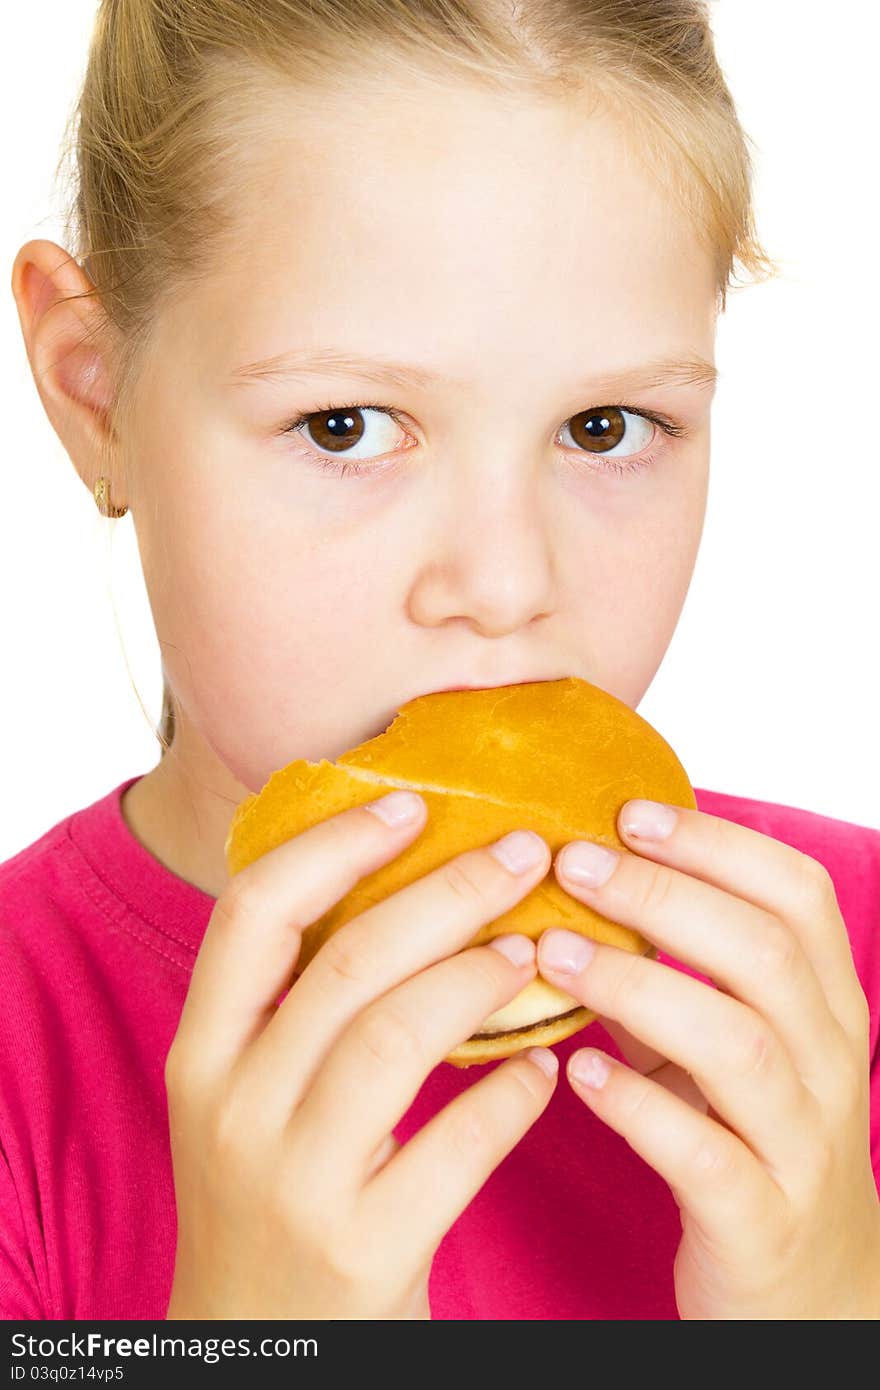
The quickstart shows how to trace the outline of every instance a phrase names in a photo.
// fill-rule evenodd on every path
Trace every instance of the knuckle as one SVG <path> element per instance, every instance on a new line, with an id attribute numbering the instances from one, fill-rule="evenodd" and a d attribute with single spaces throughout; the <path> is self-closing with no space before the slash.
<path id="1" fill-rule="evenodd" d="M 323 968 L 335 979 L 348 983 L 362 984 L 374 978 L 377 970 L 376 953 L 371 949 L 364 932 L 355 929 L 347 931 L 343 928 L 325 942 L 319 954 Z"/>
<path id="2" fill-rule="evenodd" d="M 333 847 L 339 842 L 340 852 L 350 856 L 358 837 L 352 835 L 355 829 L 374 834 L 381 829 L 382 822 L 362 806 L 349 807 L 345 812 L 333 815 L 321 822 L 319 827 L 321 839 Z"/>
<path id="3" fill-rule="evenodd" d="M 647 865 L 647 861 L 640 861 L 644 868 L 644 872 L 638 875 L 639 881 L 634 893 L 636 911 L 644 913 L 649 917 L 660 917 L 669 902 L 674 882 L 673 876 L 663 865 Z"/>
<path id="4" fill-rule="evenodd" d="M 830 874 L 822 863 L 807 855 L 801 855 L 802 862 L 804 893 L 804 910 L 810 914 L 826 910 L 832 905 L 837 908 L 836 888 Z"/>
<path id="5" fill-rule="evenodd" d="M 380 1003 L 365 1010 L 360 1017 L 357 1027 L 358 1042 L 370 1057 L 379 1062 L 381 1066 L 399 1066 L 401 1062 L 414 1063 L 419 1067 L 426 1067 L 428 1063 L 423 1042 L 412 1019 L 390 1000 L 386 999 Z"/>
<path id="6" fill-rule="evenodd" d="M 525 1097 L 529 1111 L 533 1110 L 536 1104 L 543 1106 L 547 1099 L 547 1089 L 545 1079 L 539 1080 L 538 1069 L 531 1063 L 520 1057 L 514 1065 L 509 1068 L 509 1081 L 511 1088 L 519 1098 Z"/>
<path id="7" fill-rule="evenodd" d="M 468 905 L 480 904 L 486 901 L 486 884 L 482 882 L 477 867 L 477 859 L 470 853 L 446 864 L 443 870 L 443 879 L 454 895 Z"/>
<path id="8" fill-rule="evenodd" d="M 737 1168 L 737 1161 L 731 1145 L 719 1135 L 700 1139 L 693 1148 L 689 1165 L 699 1176 L 714 1179 L 729 1179 L 734 1176 Z"/>
<path id="9" fill-rule="evenodd" d="M 644 1082 L 640 1084 L 635 1084 L 629 1089 L 629 1093 L 622 1102 L 622 1107 L 628 1124 L 635 1120 L 641 1120 L 646 1110 L 650 1115 L 650 1109 L 652 1098 L 652 1083 Z"/>
<path id="10" fill-rule="evenodd" d="M 485 1153 L 491 1149 L 493 1140 L 492 1130 L 488 1117 L 473 1103 L 469 1102 L 460 1107 L 456 1112 L 450 1115 L 450 1142 L 455 1153 L 466 1159 L 473 1158 L 474 1154 Z"/>
<path id="11" fill-rule="evenodd" d="M 705 840 L 706 854 L 711 858 L 706 862 L 712 862 L 712 857 L 717 855 L 722 862 L 724 857 L 730 855 L 730 833 L 729 822 L 716 816 L 705 816 L 701 819 L 699 830 L 700 838 Z"/>
<path id="12" fill-rule="evenodd" d="M 509 981 L 511 966 L 499 952 L 482 945 L 470 949 L 463 954 L 473 977 L 481 987 L 481 1000 L 485 999 L 490 1005 L 494 1003 Z"/>
<path id="13" fill-rule="evenodd" d="M 619 957 L 614 958 L 615 967 L 613 977 L 609 981 L 605 1006 L 603 1010 L 612 1016 L 621 1018 L 632 1011 L 638 1014 L 640 998 L 646 984 L 646 976 L 643 962 L 638 955 L 620 950 Z"/>
<path id="14" fill-rule="evenodd" d="M 772 1037 L 766 1026 L 758 1022 L 747 1022 L 732 1030 L 730 1034 L 728 1063 L 736 1075 L 747 1077 L 764 1074 L 770 1070 L 776 1054 Z"/>
<path id="15" fill-rule="evenodd" d="M 497 1154 L 499 1150 L 509 1151 L 511 1135 L 520 1135 L 525 1127 L 534 1121 L 537 1111 L 547 1103 L 547 1092 L 536 1068 L 523 1057 L 514 1057 L 507 1060 L 497 1077 L 498 1086 L 475 1099 L 470 1094 L 460 1105 L 449 1112 L 450 1144 L 457 1154 L 471 1161 L 476 1157 L 482 1161 Z"/>
<path id="16" fill-rule="evenodd" d="M 243 869 L 233 876 L 223 888 L 212 911 L 212 916 L 220 919 L 229 930 L 237 930 L 261 911 L 264 896 L 255 879 L 249 874 L 247 869 Z"/>
<path id="17" fill-rule="evenodd" d="M 796 938 L 789 928 L 777 920 L 768 917 L 766 924 L 759 931 L 755 946 L 753 966 L 757 979 L 768 974 L 776 978 L 790 974 L 799 962 L 800 948 Z"/>

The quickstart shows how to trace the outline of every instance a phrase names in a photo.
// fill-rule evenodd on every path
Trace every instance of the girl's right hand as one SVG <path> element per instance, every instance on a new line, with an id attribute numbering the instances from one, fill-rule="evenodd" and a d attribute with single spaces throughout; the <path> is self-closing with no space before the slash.
<path id="1" fill-rule="evenodd" d="M 536 866 L 513 873 L 485 846 L 460 855 L 346 923 L 325 942 L 289 989 L 303 930 L 412 842 L 428 816 L 421 797 L 417 819 L 392 829 L 363 805 L 336 815 L 275 847 L 232 878 L 214 905 L 165 1067 L 178 1226 L 175 1268 L 167 1319 L 429 1319 L 428 1281 L 433 1255 L 447 1230 L 543 1111 L 555 1087 L 555 1057 L 545 1048 L 514 1055 L 458 1096 L 401 1147 L 392 1132 L 432 1069 L 536 975 L 534 942 L 520 934 L 464 950 L 477 931 L 523 898 L 548 872 L 551 851 L 542 839 L 532 836 L 543 852 Z M 512 939 L 526 959 L 518 966 L 496 947 Z M 534 1063 L 534 1053 L 553 1062 L 550 1076 Z"/>

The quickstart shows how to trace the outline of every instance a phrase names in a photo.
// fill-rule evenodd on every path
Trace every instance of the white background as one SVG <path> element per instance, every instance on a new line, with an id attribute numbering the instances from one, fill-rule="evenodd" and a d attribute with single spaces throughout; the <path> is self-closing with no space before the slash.
<path id="1" fill-rule="evenodd" d="M 719 56 L 755 153 L 758 235 L 784 268 L 779 281 L 732 293 L 718 331 L 717 360 L 722 374 L 714 406 L 710 499 L 700 555 L 677 633 L 639 711 L 675 749 L 696 786 L 795 806 L 880 828 L 877 625 L 880 440 L 877 383 L 876 167 L 878 10 L 874 5 L 838 0 L 831 24 L 824 4 L 718 0 L 711 8 Z M 9 282 L 15 252 L 31 236 L 63 241 L 60 192 L 52 185 L 63 130 L 85 63 L 96 0 L 53 0 L 49 5 L 8 6 L 4 18 L 0 120 L 5 197 L 0 205 L 0 245 L 8 286 L 0 308 L 0 359 L 4 388 L 0 577 L 3 649 L 0 720 L 3 735 L 0 861 L 24 847 L 65 816 L 156 764 L 159 747 L 131 685 L 114 618 L 114 603 L 131 672 L 152 721 L 159 722 L 161 694 L 159 655 L 141 576 L 131 514 L 116 523 L 102 519 L 45 416 L 28 365 Z"/>

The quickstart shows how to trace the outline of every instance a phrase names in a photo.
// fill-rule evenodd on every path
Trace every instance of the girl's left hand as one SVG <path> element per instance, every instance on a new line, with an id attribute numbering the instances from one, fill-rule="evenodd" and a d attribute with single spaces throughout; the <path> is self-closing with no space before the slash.
<path id="1" fill-rule="evenodd" d="M 579 1050 L 569 1058 L 568 1078 L 576 1093 L 668 1182 L 680 1210 L 683 1232 L 673 1267 L 678 1311 L 686 1319 L 880 1319 L 880 1201 L 871 1166 L 869 1131 L 869 1017 L 831 877 L 819 862 L 757 831 L 690 809 L 632 800 L 618 814 L 619 837 L 637 852 L 611 855 L 609 879 L 591 888 L 566 877 L 569 845 L 558 854 L 554 869 L 562 888 L 611 920 L 641 932 L 653 945 L 713 980 L 717 989 L 653 959 L 555 928 L 539 939 L 538 966 L 541 975 L 595 1012 L 631 1066 L 624 1066 L 594 1049 Z M 648 838 L 649 817 L 665 814 L 666 838 Z"/>

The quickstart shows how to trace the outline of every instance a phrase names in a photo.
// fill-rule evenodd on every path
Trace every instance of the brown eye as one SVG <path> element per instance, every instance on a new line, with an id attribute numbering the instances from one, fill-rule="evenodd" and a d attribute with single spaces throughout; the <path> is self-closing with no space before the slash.
<path id="1" fill-rule="evenodd" d="M 607 453 L 625 440 L 624 454 L 638 453 L 650 441 L 653 431 L 652 423 L 644 417 L 615 406 L 590 408 L 572 417 L 565 425 L 577 447 L 593 453 Z M 646 436 L 640 439 L 638 426 L 634 431 L 630 426 L 630 420 L 647 429 Z"/>
<path id="2" fill-rule="evenodd" d="M 346 449 L 357 443 L 364 434 L 363 418 L 360 409 L 346 407 L 315 413 L 308 417 L 307 428 L 314 443 L 321 448 L 336 452 Z"/>
<path id="3" fill-rule="evenodd" d="M 347 405 L 327 408 L 302 415 L 288 427 L 287 432 L 297 434 L 323 452 L 355 458 L 372 458 L 403 446 L 405 434 L 392 411 L 381 406 Z M 357 453 L 352 452 L 366 439 L 366 449 Z"/>

